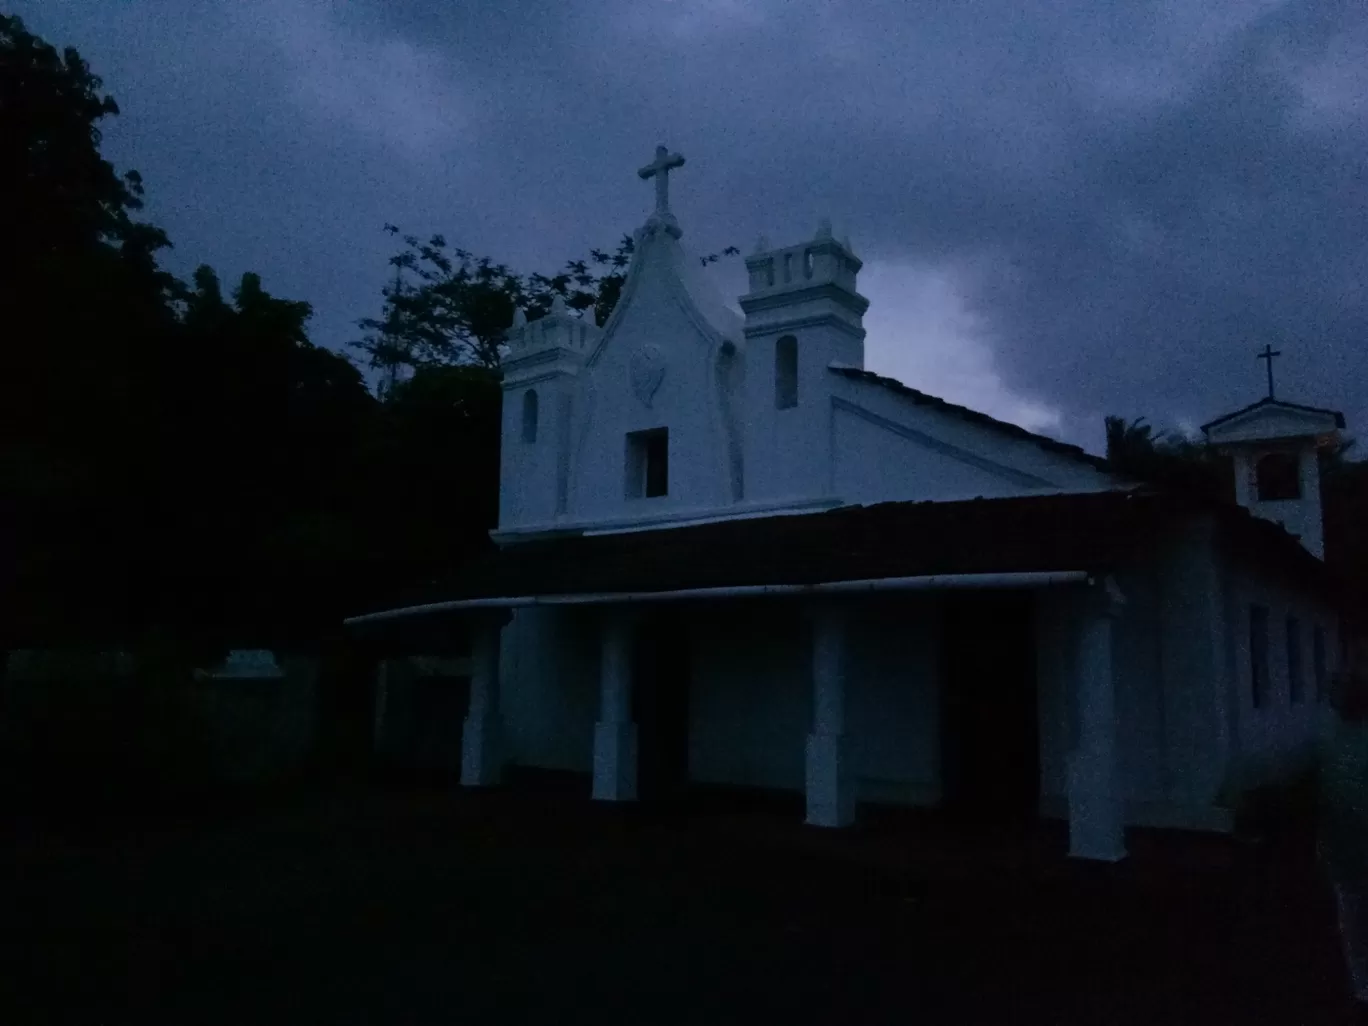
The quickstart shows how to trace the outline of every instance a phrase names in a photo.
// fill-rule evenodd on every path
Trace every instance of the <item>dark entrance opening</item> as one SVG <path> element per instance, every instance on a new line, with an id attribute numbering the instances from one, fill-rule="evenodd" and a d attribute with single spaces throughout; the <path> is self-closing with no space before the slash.
<path id="1" fill-rule="evenodd" d="M 659 804 L 677 801 L 683 797 L 688 785 L 689 719 L 689 683 L 692 669 L 688 642 L 679 629 L 666 615 L 656 615 L 643 620 L 636 630 L 634 650 L 632 709 L 638 732 L 638 796 L 640 801 Z"/>
<path id="2" fill-rule="evenodd" d="M 969 592 L 946 597 L 941 651 L 943 788 L 945 808 L 968 821 L 1024 824 L 1033 820 L 1038 813 L 1039 765 L 1035 632 L 1032 595 L 1029 591 Z"/>

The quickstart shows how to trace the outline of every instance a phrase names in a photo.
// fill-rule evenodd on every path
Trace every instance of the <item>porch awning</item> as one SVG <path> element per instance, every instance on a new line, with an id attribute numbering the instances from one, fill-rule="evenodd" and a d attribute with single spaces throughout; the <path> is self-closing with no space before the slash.
<path id="1" fill-rule="evenodd" d="M 1324 566 L 1277 525 L 1253 517 L 1240 508 L 1145 491 L 1133 490 L 955 502 L 901 502 L 842 507 L 825 512 L 738 519 L 691 526 L 591 535 L 560 536 L 505 545 L 447 580 L 415 591 L 410 601 L 384 613 L 387 618 L 467 605 L 516 605 L 538 597 L 573 596 L 640 598 L 656 594 L 732 589 L 764 589 L 783 594 L 814 585 L 987 575 L 1043 583 L 1105 573 L 1140 556 L 1182 517 L 1203 513 L 1216 517 L 1224 540 L 1317 584 L 1327 583 Z M 375 613 L 353 618 L 349 623 L 380 618 Z"/>

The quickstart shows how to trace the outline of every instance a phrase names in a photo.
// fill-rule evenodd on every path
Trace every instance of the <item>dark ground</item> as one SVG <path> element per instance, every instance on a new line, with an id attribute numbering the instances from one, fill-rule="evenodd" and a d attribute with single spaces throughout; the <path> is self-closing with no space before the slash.
<path id="1" fill-rule="evenodd" d="M 1143 832 L 1132 837 L 1133 858 L 1115 868 L 1069 862 L 1058 828 L 1040 828 L 1026 841 L 966 833 L 930 815 L 870 813 L 857 831 L 832 833 L 803 828 L 799 806 L 713 797 L 666 816 L 595 807 L 576 792 L 541 785 L 481 793 L 426 789 L 337 792 L 288 805 L 134 829 L 7 827 L 0 841 L 0 1022 L 266 1023 L 592 1022 L 673 1023 L 1336 1023 L 1350 1021 L 1329 896 L 1300 845 L 1281 850 L 1225 840 Z"/>

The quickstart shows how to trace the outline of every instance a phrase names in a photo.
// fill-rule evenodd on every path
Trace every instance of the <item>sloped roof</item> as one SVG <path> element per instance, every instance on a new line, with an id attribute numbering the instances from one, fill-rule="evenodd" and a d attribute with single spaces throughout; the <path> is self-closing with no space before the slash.
<path id="1" fill-rule="evenodd" d="M 828 370 L 848 378 L 875 384 L 910 399 L 918 405 L 924 405 L 985 427 L 1016 439 L 1030 442 L 1044 449 L 1085 463 L 1104 472 L 1113 472 L 1106 459 L 1091 454 L 1080 447 L 1029 431 L 1017 425 L 996 419 L 987 414 L 948 401 L 913 388 L 895 379 L 856 367 L 833 364 Z"/>
<path id="2" fill-rule="evenodd" d="M 1264 407 L 1278 408 L 1333 417 L 1337 428 L 1343 430 L 1346 426 L 1345 418 L 1342 412 L 1334 410 L 1278 400 L 1271 397 L 1267 397 L 1218 418 L 1200 426 L 1204 432 L 1211 428 Z"/>
<path id="3" fill-rule="evenodd" d="M 1326 589 L 1332 582 L 1326 567 L 1276 524 L 1254 517 L 1239 507 L 1148 491 L 1106 491 L 956 502 L 897 502 L 843 507 L 824 512 L 732 520 L 687 527 L 586 536 L 564 536 L 510 545 L 480 560 L 449 580 L 415 590 L 404 607 L 461 600 L 585 594 L 646 593 L 735 586 L 794 585 L 932 575 L 1067 571 L 1106 572 L 1135 559 L 1159 534 L 1187 513 L 1216 515 L 1223 545 L 1309 586 Z"/>

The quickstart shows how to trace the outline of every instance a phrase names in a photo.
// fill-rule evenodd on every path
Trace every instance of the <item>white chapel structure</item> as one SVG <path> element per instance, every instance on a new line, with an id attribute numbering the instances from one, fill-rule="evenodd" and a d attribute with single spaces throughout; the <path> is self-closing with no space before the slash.
<path id="1" fill-rule="evenodd" d="M 494 785 L 510 765 L 583 774 L 587 796 L 602 802 L 660 801 L 701 784 L 801 794 L 809 824 L 836 829 L 854 822 L 860 803 L 942 806 L 985 817 L 1064 818 L 1073 855 L 1106 861 L 1124 857 L 1127 825 L 1228 830 L 1240 791 L 1292 771 L 1309 753 L 1342 640 L 1322 550 L 1315 450 L 1344 426 L 1338 413 L 1267 400 L 1206 426 L 1211 442 L 1234 455 L 1238 494 L 1227 504 L 1167 493 L 1124 478 L 1087 452 L 939 399 L 865 369 L 859 257 L 822 222 L 812 237 L 773 247 L 763 240 L 745 260 L 750 284 L 736 311 L 704 281 L 669 202 L 669 174 L 685 161 L 662 147 L 640 175 L 655 182 L 655 208 L 640 229 L 621 298 L 605 325 L 557 306 L 531 323 L 520 314 L 506 337 L 498 549 L 418 605 L 355 617 L 355 625 L 407 618 L 460 621 L 472 632 L 471 699 L 460 744 L 464 785 Z"/>

